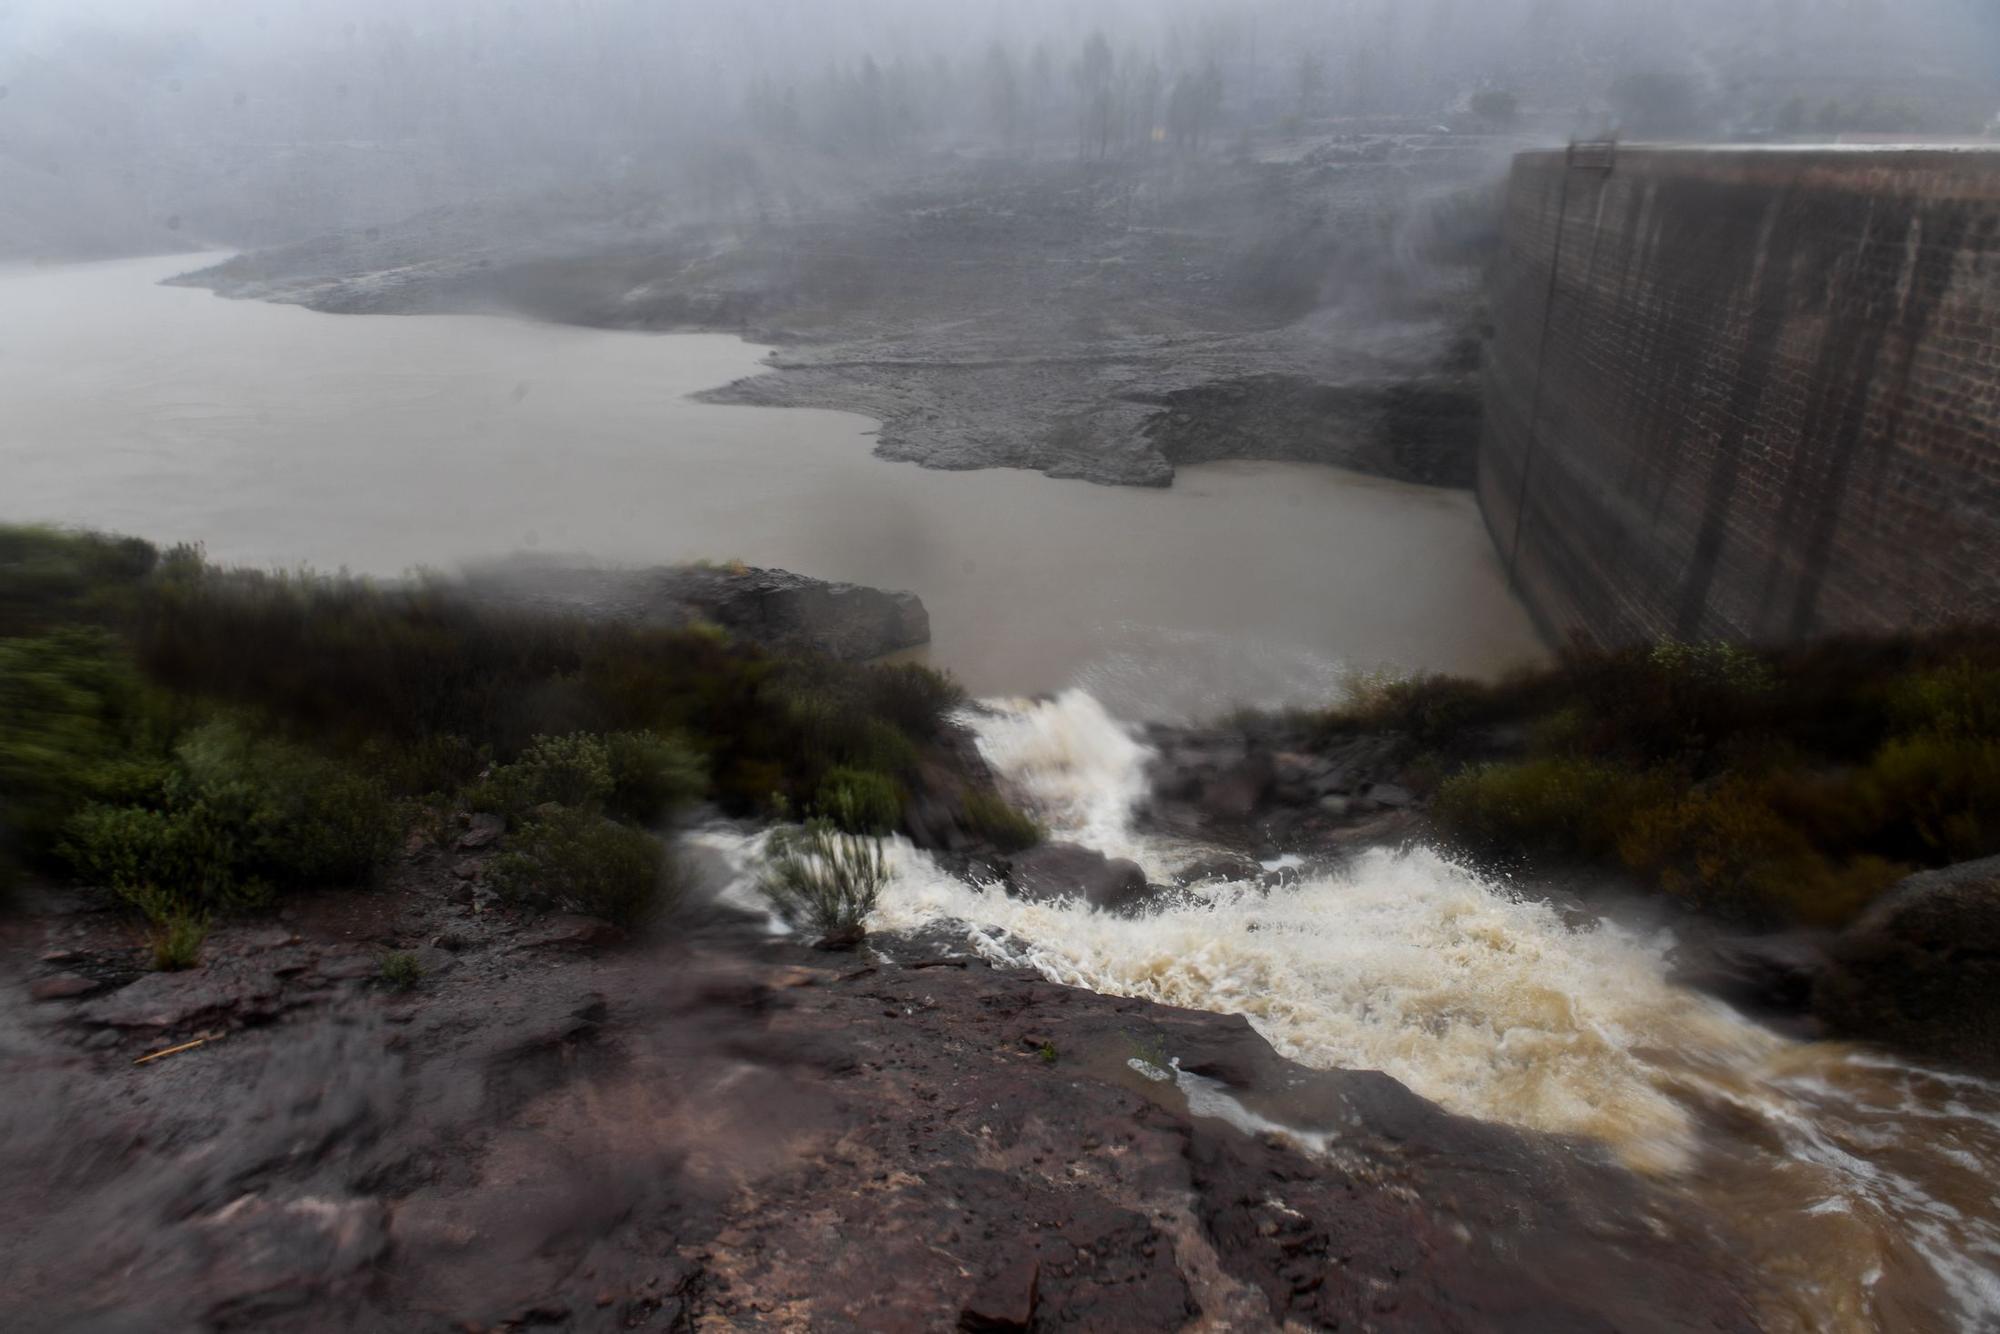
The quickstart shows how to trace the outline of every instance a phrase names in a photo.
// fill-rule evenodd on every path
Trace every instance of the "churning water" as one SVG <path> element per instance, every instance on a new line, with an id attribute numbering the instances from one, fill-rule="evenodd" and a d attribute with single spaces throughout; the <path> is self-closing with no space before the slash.
<path id="1" fill-rule="evenodd" d="M 1980 1329 L 2000 1325 L 2000 1085 L 1914 1066 L 1849 1045 L 1793 1042 L 1667 980 L 1665 933 L 1571 922 L 1549 905 L 1416 849 L 1369 851 L 1342 871 L 1280 886 L 1211 883 L 1177 895 L 1145 917 L 1110 917 L 1077 904 L 1028 903 L 963 884 L 905 848 L 877 923 L 896 930 L 956 923 L 977 951 L 1089 989 L 1245 1016 L 1282 1053 L 1309 1066 L 1381 1069 L 1454 1112 L 1602 1141 L 1631 1166 L 1699 1199 L 1727 1227 L 1736 1227 L 1777 1294 L 1770 1324 L 1789 1329 Z M 1161 846 L 1131 828 L 1128 813 L 1144 786 L 1145 750 L 1089 696 L 1073 690 L 1049 702 L 1005 704 L 970 717 L 990 763 L 1058 836 L 1137 858 L 1161 880 L 1192 850 Z"/>

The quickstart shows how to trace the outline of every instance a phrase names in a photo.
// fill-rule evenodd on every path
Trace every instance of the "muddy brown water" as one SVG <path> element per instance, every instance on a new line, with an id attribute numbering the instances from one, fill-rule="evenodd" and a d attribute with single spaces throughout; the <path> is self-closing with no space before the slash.
<path id="1" fill-rule="evenodd" d="M 1376 480 L 1317 466 L 1239 463 L 1187 467 L 1170 490 L 1107 488 L 1004 469 L 948 475 L 871 457 L 873 421 L 846 413 L 697 404 L 686 395 L 759 371 L 762 349 L 725 335 L 638 335 L 493 318 L 330 315 L 156 284 L 216 257 L 182 256 L 0 272 L 0 518 L 95 525 L 164 541 L 202 541 L 217 560 L 397 574 L 534 550 L 629 564 L 728 558 L 920 593 L 933 616 L 931 656 L 981 694 L 1042 692 L 1082 684 L 1124 714 L 1161 717 L 1326 699 L 1349 668 L 1402 667 L 1488 674 L 1544 652 L 1507 585 L 1470 495 Z"/>

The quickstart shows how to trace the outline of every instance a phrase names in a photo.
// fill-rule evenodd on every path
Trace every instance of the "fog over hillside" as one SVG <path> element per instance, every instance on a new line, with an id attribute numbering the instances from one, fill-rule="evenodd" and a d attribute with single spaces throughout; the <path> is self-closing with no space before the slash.
<path id="1" fill-rule="evenodd" d="M 758 146 L 849 161 L 944 151 L 1109 157 L 1227 143 L 1246 131 L 1364 116 L 1465 120 L 1475 99 L 1541 134 L 1976 134 L 2000 105 L 2000 8 L 1983 0 L 1681 0 L 1639 7 L 1622 0 L 1244 0 L 958 2 L 770 0 L 582 0 L 550 5 L 431 0 L 272 5 L 242 0 L 16 0 L 0 9 L 0 255 L 56 257 L 166 250 L 196 244 L 256 245 L 395 219 L 438 203 L 597 183 L 676 192 Z"/>

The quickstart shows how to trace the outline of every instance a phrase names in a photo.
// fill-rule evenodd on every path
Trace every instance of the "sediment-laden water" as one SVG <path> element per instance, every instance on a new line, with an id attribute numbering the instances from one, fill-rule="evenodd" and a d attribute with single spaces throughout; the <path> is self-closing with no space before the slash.
<path id="1" fill-rule="evenodd" d="M 1773 1328 L 1926 1330 L 2000 1327 L 2000 1084 L 1916 1066 L 1857 1046 L 1792 1041 L 1667 980 L 1668 935 L 1605 921 L 1578 924 L 1525 888 L 1487 881 L 1423 848 L 1369 851 L 1336 875 L 1308 876 L 1275 888 L 1249 883 L 1205 884 L 1138 918 L 1102 915 L 1078 904 L 1029 903 L 966 885 L 907 849 L 877 916 L 881 927 L 914 931 L 953 923 L 979 952 L 1091 990 L 1246 1016 L 1282 1053 L 1311 1067 L 1381 1069 L 1453 1112 L 1600 1141 L 1631 1166 L 1700 1201 L 1758 1262 L 1773 1291 Z M 1058 836 L 1138 859 L 1157 881 L 1200 850 L 1162 845 L 1129 827 L 1130 802 L 1144 790 L 1145 751 L 1089 695 L 1071 691 L 1050 702 L 1004 704 L 972 717 L 990 763 Z"/>
<path id="2" fill-rule="evenodd" d="M 1480 672 L 1539 657 L 1541 650 L 1504 580 L 1471 497 L 1304 465 L 1236 464 L 1188 468 L 1168 491 L 1092 486 L 1013 470 L 944 474 L 872 458 L 871 420 L 844 413 L 697 404 L 686 395 L 760 370 L 760 349 L 727 336 L 620 333 L 486 317 L 330 315 L 155 284 L 214 257 L 186 256 L 0 273 L 0 519 L 93 524 L 164 541 L 201 541 L 223 562 L 317 566 L 386 575 L 539 549 L 628 564 L 727 558 L 920 593 L 933 617 L 933 656 L 980 693 L 1036 692 L 1083 684 L 1127 714 L 1165 717 L 1328 698 L 1349 665 Z"/>

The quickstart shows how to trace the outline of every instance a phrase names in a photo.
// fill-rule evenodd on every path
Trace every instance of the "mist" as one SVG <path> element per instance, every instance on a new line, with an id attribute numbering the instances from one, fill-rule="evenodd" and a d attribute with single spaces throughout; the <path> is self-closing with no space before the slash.
<path id="1" fill-rule="evenodd" d="M 691 0 L 497 5 L 461 0 L 345 4 L 18 0 L 0 17 L 0 254 L 24 258 L 129 253 L 194 244 L 265 245 L 341 226 L 381 223 L 436 205 L 595 185 L 684 193 L 691 178 L 736 172 L 746 154 L 784 178 L 797 153 L 852 164 L 943 152 L 1129 159 L 1171 147 L 1331 117 L 1408 116 L 1464 125 L 1478 93 L 1504 94 L 1509 120 L 1548 140 L 1622 130 L 1644 136 L 1785 131 L 1975 133 L 1999 106 L 2000 16 L 1980 0 L 1778 0 L 1748 5 L 1695 0 L 1633 6 L 1620 0 L 1437 0 L 1421 5 L 1345 0 L 1323 3 L 907 3 L 902 0 L 782 1 L 746 6 Z"/>

